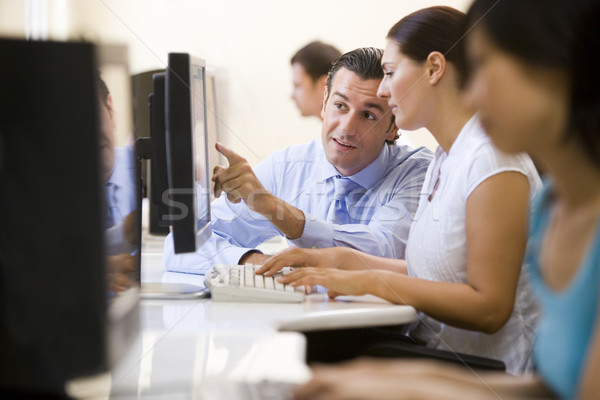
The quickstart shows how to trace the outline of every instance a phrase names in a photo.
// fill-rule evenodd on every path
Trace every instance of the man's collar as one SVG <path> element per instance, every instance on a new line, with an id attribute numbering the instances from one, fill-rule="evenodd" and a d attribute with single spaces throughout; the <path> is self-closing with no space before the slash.
<path id="1" fill-rule="evenodd" d="M 388 145 L 384 144 L 379 155 L 375 160 L 360 171 L 355 174 L 347 177 L 366 189 L 369 189 L 385 175 L 390 156 L 390 150 Z M 330 178 L 340 175 L 340 173 L 326 158 L 325 153 L 321 171 L 321 180 L 325 181 Z"/>

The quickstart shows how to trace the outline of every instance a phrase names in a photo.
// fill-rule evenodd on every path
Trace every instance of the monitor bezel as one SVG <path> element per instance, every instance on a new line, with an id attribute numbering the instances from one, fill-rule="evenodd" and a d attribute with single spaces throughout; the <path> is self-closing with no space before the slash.
<path id="1" fill-rule="evenodd" d="M 208 125 L 206 103 L 206 65 L 205 60 L 187 53 L 169 53 L 165 82 L 165 119 L 167 143 L 170 218 L 171 222 L 175 254 L 194 252 L 211 234 L 210 224 L 211 220 L 210 199 L 210 190 L 204 193 L 206 205 L 206 214 L 201 216 L 196 215 L 195 160 L 193 141 L 193 119 L 192 110 L 194 93 L 191 88 L 192 76 L 192 64 L 200 67 L 202 71 L 202 76 L 203 130 L 205 170 L 205 182 L 209 183 L 208 144 Z"/>

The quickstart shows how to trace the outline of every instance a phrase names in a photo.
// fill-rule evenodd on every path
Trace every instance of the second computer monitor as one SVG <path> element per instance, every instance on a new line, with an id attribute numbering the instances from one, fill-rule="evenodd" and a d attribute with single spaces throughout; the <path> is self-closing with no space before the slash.
<path id="1" fill-rule="evenodd" d="M 169 53 L 165 84 L 165 108 L 167 151 L 167 163 L 169 183 L 169 206 L 175 253 L 193 252 L 211 235 L 210 222 L 210 191 L 206 107 L 206 73 L 204 60 L 185 53 Z"/>

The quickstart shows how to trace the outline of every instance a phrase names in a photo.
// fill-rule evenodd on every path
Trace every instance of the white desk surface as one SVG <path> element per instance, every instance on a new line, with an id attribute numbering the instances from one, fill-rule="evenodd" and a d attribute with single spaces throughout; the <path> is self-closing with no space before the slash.
<path id="1" fill-rule="evenodd" d="M 141 300 L 141 333 L 136 343 L 104 381 L 104 394 L 111 394 L 100 398 L 121 399 L 197 399 L 201 383 L 208 378 L 219 378 L 248 381 L 269 379 L 292 382 L 302 382 L 309 378 L 309 371 L 304 362 L 305 340 L 302 334 L 295 332 L 282 332 L 277 330 L 281 323 L 292 323 L 299 318 L 312 315 L 316 312 L 344 312 L 348 310 L 398 307 L 404 311 L 405 323 L 414 321 L 416 317 L 413 307 L 393 306 L 373 296 L 349 297 L 338 300 L 329 300 L 325 294 L 309 295 L 303 303 L 291 304 L 245 303 L 232 303 L 214 302 L 209 299 L 191 300 Z M 203 286 L 203 276 L 167 272 L 162 265 L 162 249 L 163 237 L 145 236 L 142 248 L 142 281 L 188 283 Z"/>

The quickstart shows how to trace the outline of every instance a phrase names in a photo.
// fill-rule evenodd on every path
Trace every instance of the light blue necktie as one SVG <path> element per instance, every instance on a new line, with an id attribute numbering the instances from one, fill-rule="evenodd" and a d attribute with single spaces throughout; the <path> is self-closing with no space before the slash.
<path id="1" fill-rule="evenodd" d="M 334 188 L 334 198 L 328 211 L 327 220 L 337 224 L 349 224 L 352 220 L 347 207 L 347 195 L 353 190 L 360 187 L 360 185 L 346 177 L 338 175 L 333 178 Z"/>

